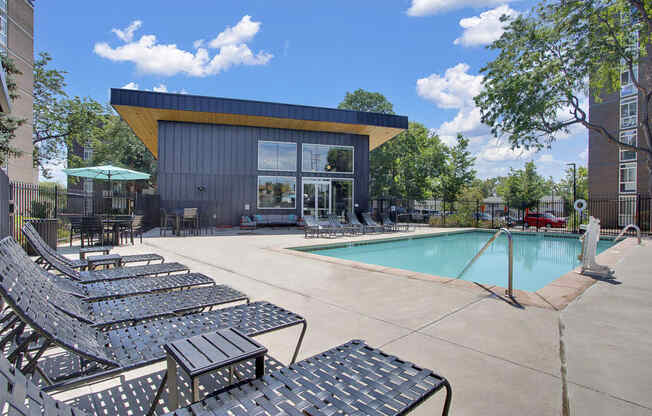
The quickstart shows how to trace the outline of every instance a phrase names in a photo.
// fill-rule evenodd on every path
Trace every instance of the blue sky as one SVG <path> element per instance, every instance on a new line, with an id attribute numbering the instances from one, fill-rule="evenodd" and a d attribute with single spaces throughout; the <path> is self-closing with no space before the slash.
<path id="1" fill-rule="evenodd" d="M 484 46 L 501 34 L 500 15 L 525 12 L 535 3 L 526 1 L 467 0 L 339 1 L 269 1 L 207 2 L 137 1 L 85 2 L 71 1 L 37 2 L 35 10 L 35 52 L 47 51 L 54 57 L 52 67 L 67 70 L 67 91 L 70 95 L 87 96 L 106 103 L 110 87 L 123 87 L 332 107 L 336 107 L 347 92 L 360 88 L 383 93 L 394 105 L 395 111 L 438 132 L 443 140 L 450 142 L 458 131 L 470 137 L 479 177 L 487 177 L 506 173 L 510 167 L 520 168 L 526 160 L 535 160 L 542 175 L 560 177 L 567 162 L 586 164 L 587 131 L 579 128 L 556 142 L 551 151 L 536 153 L 510 149 L 505 141 L 491 137 L 487 128 L 481 124 L 472 98 L 481 88 L 480 68 L 494 56 Z"/>

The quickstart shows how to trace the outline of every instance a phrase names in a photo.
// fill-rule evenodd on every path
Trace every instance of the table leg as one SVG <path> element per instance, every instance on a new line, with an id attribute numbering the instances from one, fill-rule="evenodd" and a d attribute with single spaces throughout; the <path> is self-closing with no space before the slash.
<path id="1" fill-rule="evenodd" d="M 177 366 L 176 362 L 173 358 L 168 355 L 167 358 L 167 382 L 169 394 L 168 403 L 169 401 L 169 410 L 173 411 L 179 408 L 179 400 L 177 380 Z"/>
<path id="2" fill-rule="evenodd" d="M 257 357 L 255 360 L 255 375 L 256 379 L 261 378 L 263 377 L 264 373 L 264 354 L 263 356 Z"/>
<path id="3" fill-rule="evenodd" d="M 194 377 L 193 376 L 191 385 L 192 393 L 192 402 L 194 403 L 198 401 L 199 401 L 199 377 Z"/>

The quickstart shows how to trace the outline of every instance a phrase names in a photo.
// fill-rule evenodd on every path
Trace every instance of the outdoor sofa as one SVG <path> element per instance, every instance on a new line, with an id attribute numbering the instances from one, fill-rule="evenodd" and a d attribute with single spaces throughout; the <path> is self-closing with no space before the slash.
<path id="1" fill-rule="evenodd" d="M 2 328 L 10 333 L 1 340 L 6 344 L 8 340 L 25 338 L 10 353 L 10 362 L 24 362 L 28 372 L 36 371 L 52 388 L 81 383 L 159 362 L 165 359 L 164 344 L 215 330 L 232 327 L 249 336 L 255 336 L 298 325 L 303 326 L 291 362 L 296 360 L 306 329 L 306 320 L 297 314 L 268 302 L 260 301 L 170 318 L 149 319 L 123 327 L 97 330 L 92 323 L 75 317 L 66 303 L 54 295 L 58 291 L 49 281 L 24 275 L 20 263 L 16 258 L 19 247 L 10 236 L 0 241 L 0 270 L 4 271 L 0 285 L 0 295 L 14 318 Z M 46 357 L 42 355 L 51 347 L 58 347 L 65 350 L 65 354 Z M 27 326 L 31 331 L 24 333 Z M 81 362 L 81 368 L 74 363 Z"/>
<path id="2" fill-rule="evenodd" d="M 46 252 L 51 256 L 56 257 L 73 268 L 83 270 L 87 268 L 89 264 L 88 260 L 93 258 L 85 259 L 73 260 L 61 255 L 54 249 L 48 245 L 31 223 L 27 222 L 22 228 L 22 231 L 29 243 L 37 253 Z M 150 253 L 145 254 L 141 254 L 121 256 L 119 260 L 122 265 L 129 263 L 146 262 L 149 264 L 153 261 L 157 261 L 164 262 L 164 258 L 158 254 Z M 107 252 L 112 247 L 104 246 L 93 248 L 83 248 L 85 254 L 91 252 Z M 113 261 L 95 263 L 99 265 L 106 264 L 112 264 Z"/>
<path id="3" fill-rule="evenodd" d="M 264 416 L 280 415 L 403 415 L 408 413 L 440 390 L 445 388 L 446 394 L 442 415 L 447 416 L 451 402 L 451 387 L 446 378 L 367 345 L 364 341 L 354 340 L 298 362 L 286 368 L 279 364 L 271 365 L 273 359 L 267 358 L 267 368 L 274 367 L 260 379 L 243 381 L 216 391 L 200 401 L 169 414 L 179 416 L 248 415 Z M 87 412 L 53 398 L 39 387 L 3 356 L 0 354 L 0 406 L 10 414 L 52 416 L 91 416 Z M 96 400 L 87 400 L 91 412 L 101 413 Z M 125 384 L 124 388 L 127 395 L 132 384 Z M 134 414 L 132 409 L 124 414 Z"/>
<path id="4" fill-rule="evenodd" d="M 296 214 L 254 214 L 251 219 L 259 226 L 295 226 L 298 224 L 299 218 Z"/>

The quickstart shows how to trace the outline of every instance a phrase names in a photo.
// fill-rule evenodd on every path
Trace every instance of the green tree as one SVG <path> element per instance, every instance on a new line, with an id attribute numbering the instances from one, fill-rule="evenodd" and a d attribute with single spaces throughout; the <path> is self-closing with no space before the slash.
<path id="1" fill-rule="evenodd" d="M 353 93 L 347 92 L 344 99 L 338 106 L 339 109 L 345 109 L 358 111 L 382 113 L 385 114 L 394 114 L 393 106 L 384 95 L 378 92 L 371 92 L 361 89 L 356 89 Z"/>
<path id="2" fill-rule="evenodd" d="M 576 191 L 576 198 L 588 200 L 588 171 L 587 167 L 579 166 L 576 171 L 575 179 Z M 573 202 L 573 170 L 571 167 L 567 167 L 564 178 L 561 179 L 558 188 L 560 193 L 566 201 L 569 201 L 569 208 L 572 207 Z"/>
<path id="3" fill-rule="evenodd" d="M 545 193 L 545 179 L 537 173 L 535 162 L 531 161 L 526 163 L 524 169 L 511 169 L 503 186 L 499 188 L 499 193 L 508 205 L 524 209 L 534 207 Z"/>
<path id="4" fill-rule="evenodd" d="M 25 119 L 17 118 L 12 116 L 6 112 L 0 113 L 0 164 L 3 164 L 9 158 L 19 156 L 23 153 L 12 145 L 12 141 L 14 140 L 16 131 L 20 126 L 24 124 Z M 5 54 L 1 56 L 2 64 L 2 68 L 6 75 L 6 84 L 10 99 L 12 103 L 19 98 L 17 91 L 17 85 L 14 79 L 14 75 L 20 75 L 21 73 L 15 65 L 12 59 Z"/>
<path id="5" fill-rule="evenodd" d="M 42 52 L 34 63 L 33 143 L 35 147 L 34 154 L 34 163 L 38 166 L 45 177 L 49 177 L 50 173 L 46 167 L 49 162 L 60 161 L 70 156 L 72 160 L 71 166 L 79 165 L 80 161 L 76 159 L 74 155 L 68 155 L 67 151 L 76 142 L 81 145 L 90 137 L 98 134 L 97 130 L 102 128 L 103 123 L 106 112 L 101 104 L 89 98 L 83 98 L 77 97 L 69 98 L 65 92 L 65 71 L 49 68 L 48 66 L 52 59 L 49 54 Z"/>
<path id="6" fill-rule="evenodd" d="M 458 199 L 463 188 L 469 186 L 475 178 L 476 171 L 473 168 L 475 160 L 468 148 L 469 141 L 460 134 L 457 135 L 457 145 L 447 148 L 447 159 L 442 167 L 440 176 L 433 178 L 431 183 L 435 194 L 447 201 L 453 202 Z"/>
<path id="7" fill-rule="evenodd" d="M 626 148 L 631 148 L 647 158 L 648 170 L 651 176 L 649 183 L 652 193 L 652 128 L 650 124 L 649 109 L 652 92 L 650 80 L 639 79 L 639 75 L 650 77 L 649 71 L 635 71 L 642 57 L 646 57 L 652 31 L 652 2 L 645 0 L 608 0 L 558 1 L 544 0 L 527 15 L 522 15 L 510 22 L 502 36 L 488 48 L 499 52 L 498 57 L 481 70 L 485 74 L 483 92 L 474 99 L 481 111 L 482 121 L 490 126 L 494 135 L 508 137 L 513 147 L 538 148 L 550 146 L 559 134 L 567 133 L 572 126 L 581 125 L 598 134 L 602 139 Z M 639 95 L 638 128 L 643 134 L 636 143 L 625 142 L 599 120 L 590 119 L 583 104 L 588 89 L 595 100 L 600 101 L 603 94 L 619 90 L 622 73 L 624 79 L 629 78 Z"/>

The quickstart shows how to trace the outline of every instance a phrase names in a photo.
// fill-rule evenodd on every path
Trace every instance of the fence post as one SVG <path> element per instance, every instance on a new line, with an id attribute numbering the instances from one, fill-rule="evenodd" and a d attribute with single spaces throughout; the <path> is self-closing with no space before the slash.
<path id="1" fill-rule="evenodd" d="M 442 208 L 443 206 L 442 215 L 442 225 L 444 225 L 445 227 L 446 221 L 446 215 L 445 200 L 442 200 Z"/>
<path id="2" fill-rule="evenodd" d="M 494 220 L 495 204 L 492 203 L 492 208 L 491 219 L 492 217 L 491 227 L 493 230 L 494 226 Z"/>
<path id="3" fill-rule="evenodd" d="M 58 216 L 58 186 L 59 185 L 55 184 L 55 194 L 54 213 L 54 218 L 57 218 Z"/>
<path id="4" fill-rule="evenodd" d="M 476 199 L 476 203 L 475 218 L 475 227 L 478 228 L 479 222 L 479 200 Z"/>

